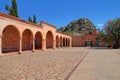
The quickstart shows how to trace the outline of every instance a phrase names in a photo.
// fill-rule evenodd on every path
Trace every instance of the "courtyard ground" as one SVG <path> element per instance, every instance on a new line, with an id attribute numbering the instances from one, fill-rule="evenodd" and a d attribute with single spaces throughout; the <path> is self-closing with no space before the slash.
<path id="1" fill-rule="evenodd" d="M 98 48 L 89 48 L 89 52 L 88 54 L 78 67 L 76 69 L 70 77 L 69 80 L 120 80 L 120 49 L 108 49 L 100 48 L 102 49 Z"/>
<path id="2" fill-rule="evenodd" d="M 12 52 L 9 56 L 8 54 L 4 56 L 0 57 L 0 80 L 63 80 L 68 78 L 69 74 L 73 71 L 76 66 L 77 65 L 82 61 L 84 57 L 88 52 L 88 50 L 84 48 L 64 48 L 62 49 L 58 49 L 54 50 L 50 49 L 44 52 L 42 51 L 30 52 L 29 51 L 22 54 L 12 54 Z"/>
<path id="3" fill-rule="evenodd" d="M 67 48 L 52 50 L 51 49 L 44 52 L 43 51 L 29 52 L 25 52 L 22 54 L 13 54 L 2 56 L 0 58 L 0 80 L 119 80 L 120 78 L 120 50 L 104 49 L 89 48 L 85 48 L 79 47 L 81 48 L 75 47 L 71 48 Z"/>

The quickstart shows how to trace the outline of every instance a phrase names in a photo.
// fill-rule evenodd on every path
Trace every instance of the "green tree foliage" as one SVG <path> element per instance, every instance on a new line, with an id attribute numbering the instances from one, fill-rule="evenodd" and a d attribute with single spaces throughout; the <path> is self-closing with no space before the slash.
<path id="1" fill-rule="evenodd" d="M 102 31 L 101 30 L 98 34 L 98 37 L 102 39 L 103 41 L 105 37 L 105 33 Z"/>
<path id="2" fill-rule="evenodd" d="M 33 15 L 33 19 L 30 17 L 28 17 L 28 21 L 33 23 L 37 24 L 36 17 L 36 15 Z"/>
<path id="3" fill-rule="evenodd" d="M 12 6 L 11 7 L 6 4 L 5 7 L 5 8 L 8 12 L 8 14 L 16 17 L 20 17 L 18 16 L 18 12 L 16 0 L 12 0 Z"/>
<path id="4" fill-rule="evenodd" d="M 116 46 L 117 45 L 120 45 L 119 43 L 120 39 L 120 18 L 116 18 L 118 19 L 110 20 L 109 20 L 105 26 L 105 30 L 107 39 L 111 42 L 114 42 Z"/>
<path id="5" fill-rule="evenodd" d="M 30 17 L 28 17 L 28 21 L 31 22 L 32 22 L 32 18 Z"/>
<path id="6" fill-rule="evenodd" d="M 110 43 L 110 40 L 108 39 L 108 35 L 107 37 L 104 31 L 100 31 L 98 34 L 98 37 L 107 44 Z"/>
<path id="7" fill-rule="evenodd" d="M 34 14 L 33 16 L 33 23 L 37 23 L 36 20 L 36 16 Z"/>
<path id="8" fill-rule="evenodd" d="M 18 16 L 18 12 L 16 0 L 12 0 L 12 3 L 13 13 L 17 18 Z"/>
<path id="9" fill-rule="evenodd" d="M 99 32 L 99 37 L 103 37 L 104 39 L 105 33 L 102 31 Z"/>

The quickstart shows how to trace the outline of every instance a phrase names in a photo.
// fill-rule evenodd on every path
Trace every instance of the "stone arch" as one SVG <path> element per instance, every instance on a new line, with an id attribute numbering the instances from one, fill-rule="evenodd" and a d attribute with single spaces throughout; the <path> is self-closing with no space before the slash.
<path id="1" fill-rule="evenodd" d="M 5 27 L 2 33 L 2 53 L 11 52 L 15 51 L 19 51 L 20 47 L 20 33 L 18 29 L 14 26 L 13 25 L 9 25 Z"/>
<path id="2" fill-rule="evenodd" d="M 67 46 L 66 45 L 65 43 L 66 43 L 65 39 L 66 40 L 64 36 L 63 41 L 63 47 Z"/>
<path id="3" fill-rule="evenodd" d="M 33 34 L 31 30 L 27 29 L 25 29 L 22 34 L 22 51 L 28 50 L 32 50 L 33 48 Z"/>
<path id="4" fill-rule="evenodd" d="M 37 31 L 39 32 L 36 32 L 35 37 L 35 49 L 42 49 L 42 41 L 43 37 L 41 33 L 42 32 Z"/>
<path id="5" fill-rule="evenodd" d="M 58 36 L 56 36 L 56 48 L 59 48 L 59 43 L 60 41 Z"/>
<path id="6" fill-rule="evenodd" d="M 62 47 L 62 37 L 60 37 L 60 47 Z"/>
<path id="7" fill-rule="evenodd" d="M 53 35 L 51 31 L 48 31 L 46 35 L 46 49 L 49 48 L 53 48 Z"/>

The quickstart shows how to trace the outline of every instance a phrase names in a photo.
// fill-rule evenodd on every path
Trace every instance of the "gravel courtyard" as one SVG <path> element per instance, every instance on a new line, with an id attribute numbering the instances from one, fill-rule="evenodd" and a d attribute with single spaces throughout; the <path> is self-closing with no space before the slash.
<path id="1" fill-rule="evenodd" d="M 33 53 L 32 52 L 28 52 L 21 54 L 15 54 L 7 55 L 0 57 L 0 80 L 66 80 L 70 77 L 72 73 L 75 69 L 80 63 L 88 53 L 88 49 L 86 48 L 62 48 L 64 49 L 48 50 L 44 52 L 42 51 L 37 51 Z"/>

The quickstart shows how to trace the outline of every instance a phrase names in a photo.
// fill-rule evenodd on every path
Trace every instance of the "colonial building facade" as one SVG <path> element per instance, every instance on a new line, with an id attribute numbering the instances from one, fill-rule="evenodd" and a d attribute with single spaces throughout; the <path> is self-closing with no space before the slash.
<path id="1" fill-rule="evenodd" d="M 5 13 L 0 13 L 0 54 L 2 54 L 12 52 L 16 52 L 21 53 L 25 51 L 33 51 L 33 52 L 37 50 L 41 50 L 45 51 L 47 49 L 53 49 L 67 47 L 71 47 L 72 41 L 72 37 L 69 35 L 68 35 L 58 32 L 57 31 L 56 27 L 43 21 L 38 25 L 39 24 L 36 24 L 22 20 L 18 18 L 8 15 L 4 14 Z"/>

